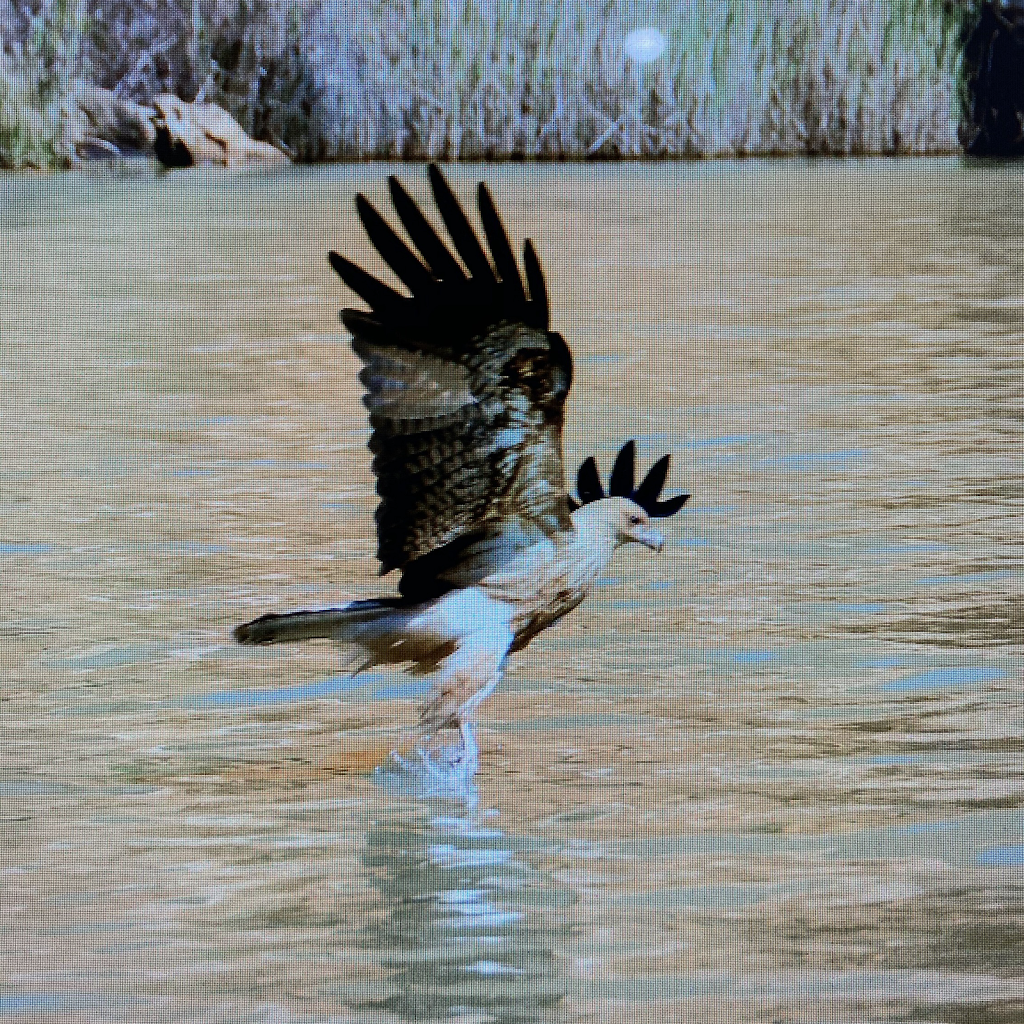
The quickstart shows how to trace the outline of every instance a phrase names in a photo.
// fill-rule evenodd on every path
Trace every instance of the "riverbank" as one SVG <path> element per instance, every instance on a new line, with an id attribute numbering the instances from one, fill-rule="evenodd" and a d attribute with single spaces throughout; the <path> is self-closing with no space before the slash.
<path id="1" fill-rule="evenodd" d="M 233 115 L 245 131 L 303 162 L 374 159 L 521 159 L 656 158 L 786 154 L 927 154 L 959 150 L 965 30 L 978 4 L 931 0 L 781 0 L 762 4 L 726 0 L 719 4 L 612 1 L 604 4 L 479 0 L 379 2 L 324 0 L 228 2 L 224 0 L 39 0 L 29 5 L 2 0 L 0 15 L 8 29 L 0 62 L 0 167 L 66 167 L 79 159 L 67 132 L 69 99 L 82 82 L 113 90 L 119 99 L 148 104 L 160 92 L 218 104 Z M 652 30 L 639 47 L 629 44 L 631 32 Z"/>

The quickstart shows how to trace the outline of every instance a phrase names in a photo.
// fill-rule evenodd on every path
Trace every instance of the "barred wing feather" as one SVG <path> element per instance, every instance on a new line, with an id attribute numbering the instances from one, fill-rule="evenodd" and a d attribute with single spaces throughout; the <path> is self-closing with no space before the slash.
<path id="1" fill-rule="evenodd" d="M 562 461 L 563 408 L 572 378 L 572 359 L 563 337 L 548 330 L 548 304 L 541 268 L 529 241 L 524 248 L 525 282 L 487 188 L 480 185 L 478 200 L 489 256 L 438 168 L 429 168 L 434 200 L 461 264 L 395 177 L 388 179 L 394 207 L 414 247 L 409 246 L 362 195 L 356 205 L 372 244 L 411 293 L 406 297 L 334 252 L 330 261 L 346 283 L 370 306 L 370 311 L 344 310 L 341 318 L 354 337 L 353 348 L 364 364 L 361 375 L 372 431 L 370 442 L 380 501 L 376 516 L 381 573 L 402 569 L 401 594 L 419 599 L 475 581 L 540 536 L 573 529 Z"/>

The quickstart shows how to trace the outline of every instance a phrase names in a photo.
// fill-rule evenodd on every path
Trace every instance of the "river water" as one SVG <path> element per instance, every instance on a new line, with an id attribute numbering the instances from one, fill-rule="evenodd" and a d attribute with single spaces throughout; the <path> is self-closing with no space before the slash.
<path id="1" fill-rule="evenodd" d="M 1024 1019 L 1024 806 L 1021 555 L 1024 292 L 1024 200 L 1019 167 L 947 160 L 463 167 L 451 173 L 461 195 L 486 177 L 515 236 L 532 235 L 547 270 L 555 320 L 577 357 L 564 441 L 571 469 L 593 452 L 606 470 L 622 441 L 637 437 L 643 464 L 673 452 L 669 489 L 693 493 L 661 553 L 623 551 L 584 607 L 521 654 L 479 714 L 480 767 L 474 779 L 400 770 L 387 756 L 407 736 L 423 686 L 397 673 L 348 678 L 329 644 L 239 649 L 229 628 L 260 613 L 376 594 L 372 485 L 357 370 L 335 312 L 352 301 L 323 258 L 332 247 L 371 263 L 351 201 L 359 189 L 384 203 L 384 166 L 294 170 L 268 177 L 179 172 L 161 179 L 78 176 L 2 178 L 0 557 L 3 688 L 0 1020 L 88 1022 L 793 1022 L 1017 1024 Z M 411 165 L 402 177 L 422 197 L 426 174 Z"/>

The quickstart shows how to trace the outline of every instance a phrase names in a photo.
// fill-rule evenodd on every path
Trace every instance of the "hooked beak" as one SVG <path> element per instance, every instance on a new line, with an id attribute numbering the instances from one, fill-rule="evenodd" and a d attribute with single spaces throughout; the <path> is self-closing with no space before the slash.
<path id="1" fill-rule="evenodd" d="M 656 530 L 650 527 L 638 526 L 632 532 L 633 539 L 654 551 L 659 552 L 663 549 L 665 538 L 663 534 Z"/>

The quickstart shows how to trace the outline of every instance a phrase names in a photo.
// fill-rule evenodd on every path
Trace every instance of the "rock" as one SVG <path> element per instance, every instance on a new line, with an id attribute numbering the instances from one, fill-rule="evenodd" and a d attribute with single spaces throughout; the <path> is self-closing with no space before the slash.
<path id="1" fill-rule="evenodd" d="M 127 100 L 120 99 L 110 90 L 79 81 L 69 93 L 64 112 L 64 148 L 74 162 L 96 159 L 119 159 L 151 155 L 156 136 L 152 120 L 156 110 Z"/>
<path id="2" fill-rule="evenodd" d="M 290 158 L 270 144 L 251 139 L 229 113 L 215 104 L 199 102 L 188 103 L 171 94 L 161 94 L 154 99 L 155 115 L 152 122 L 155 130 L 154 151 L 161 162 L 170 167 L 184 167 L 203 164 L 234 168 L 258 165 L 272 166 L 288 163 Z"/>

